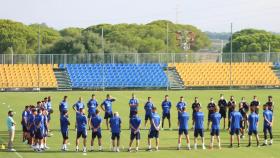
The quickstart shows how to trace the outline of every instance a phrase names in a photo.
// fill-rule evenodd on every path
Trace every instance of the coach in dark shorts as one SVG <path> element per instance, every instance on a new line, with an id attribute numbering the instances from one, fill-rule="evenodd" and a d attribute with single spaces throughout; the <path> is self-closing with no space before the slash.
<path id="1" fill-rule="evenodd" d="M 194 126 L 194 117 L 196 112 L 196 108 L 201 108 L 201 105 L 198 100 L 198 97 L 195 97 L 194 103 L 192 105 L 192 111 L 193 109 L 192 116 L 192 129 Z"/>
<path id="2" fill-rule="evenodd" d="M 253 96 L 253 100 L 250 104 L 250 108 L 254 108 L 257 115 L 258 113 L 259 115 L 259 109 L 260 103 L 257 99 L 257 96 Z"/>

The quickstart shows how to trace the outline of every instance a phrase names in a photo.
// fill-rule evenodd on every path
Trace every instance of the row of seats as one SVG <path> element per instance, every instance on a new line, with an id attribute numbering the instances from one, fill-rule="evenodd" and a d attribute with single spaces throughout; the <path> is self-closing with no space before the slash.
<path id="1" fill-rule="evenodd" d="M 2 64 L 1 66 L 0 64 L 0 75 L 1 73 L 0 80 L 0 88 L 35 88 L 39 86 L 39 87 L 44 88 L 56 88 L 57 86 L 57 81 L 55 77 L 52 65 L 48 64 L 43 64 L 39 65 L 33 64 L 9 64 L 11 65 L 6 64 Z"/>
<path id="2" fill-rule="evenodd" d="M 229 85 L 236 86 L 279 86 L 280 82 L 278 78 L 271 68 L 273 64 L 271 63 L 232 63 L 231 65 L 228 63 L 176 63 L 174 64 L 169 64 L 170 67 L 175 67 L 179 74 L 181 78 L 184 82 L 185 86 L 189 86 L 193 87 L 198 86 L 231 86 Z"/>
<path id="3" fill-rule="evenodd" d="M 73 88 L 90 88 L 107 87 L 111 88 L 134 87 L 152 87 L 156 88 L 165 87 L 168 85 L 168 80 L 166 75 L 164 72 L 161 64 L 67 64 L 66 67 L 72 83 Z M 59 67 L 64 67 L 64 65 L 60 65 Z"/>

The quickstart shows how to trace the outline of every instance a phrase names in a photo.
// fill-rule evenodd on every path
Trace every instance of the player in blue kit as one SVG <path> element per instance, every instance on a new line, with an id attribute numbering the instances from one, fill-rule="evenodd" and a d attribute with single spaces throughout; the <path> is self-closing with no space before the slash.
<path id="1" fill-rule="evenodd" d="M 42 110 L 40 109 L 38 109 L 37 112 L 38 113 L 35 117 L 34 123 L 35 125 L 35 142 L 36 146 L 35 151 L 38 151 L 39 152 L 44 150 L 43 143 L 43 139 L 44 135 L 43 137 L 44 125 L 44 119 L 42 114 Z"/>
<path id="2" fill-rule="evenodd" d="M 138 112 L 138 104 L 139 106 L 138 98 L 137 100 L 134 93 L 132 93 L 132 97 L 129 101 L 130 112 L 129 117 L 129 118 L 133 118 L 131 117 L 135 115 L 133 114 L 136 112 Z"/>
<path id="3" fill-rule="evenodd" d="M 28 116 L 30 111 L 30 107 L 29 106 L 25 106 L 25 108 L 23 112 L 22 113 L 21 123 L 22 127 L 23 134 L 22 137 L 22 142 L 25 144 L 29 143 L 28 142 L 28 135 L 27 124 Z"/>
<path id="4" fill-rule="evenodd" d="M 71 107 L 76 111 L 76 116 L 75 129 L 77 128 L 77 122 L 78 116 L 80 109 L 84 109 L 85 107 L 84 103 L 82 101 L 82 97 L 79 97 L 78 101 Z"/>
<path id="5" fill-rule="evenodd" d="M 137 100 L 134 93 L 132 93 L 132 98 L 130 99 L 128 104 L 129 104 L 130 109 L 129 118 L 131 118 L 135 115 L 133 114 L 138 112 L 138 108 L 139 104 L 138 99 Z M 129 124 L 129 130 L 130 128 L 130 122 Z"/>
<path id="6" fill-rule="evenodd" d="M 254 134 L 256 138 L 257 143 L 257 147 L 259 147 L 259 141 L 258 128 L 258 124 L 259 118 L 258 114 L 255 113 L 255 108 L 251 108 L 251 113 L 248 117 L 248 122 L 249 128 L 248 132 L 249 138 L 249 143 L 247 147 L 250 147 L 251 145 L 252 138 L 252 134 Z"/>
<path id="7" fill-rule="evenodd" d="M 187 146 L 187 150 L 188 150 L 192 149 L 190 147 L 190 141 L 188 133 L 188 127 L 189 115 L 186 111 L 186 109 L 184 106 L 182 109 L 182 112 L 180 116 L 179 117 L 179 129 L 178 144 L 178 148 L 176 149 L 180 150 L 181 146 L 182 135 L 184 134 L 186 138 Z"/>
<path id="8" fill-rule="evenodd" d="M 111 97 L 111 96 L 112 95 L 108 94 L 107 93 L 106 98 L 101 105 L 101 108 L 104 112 L 105 110 L 104 120 L 105 118 L 106 122 L 107 129 L 109 129 L 109 126 L 108 119 L 113 117 L 112 104 L 112 102 L 116 101 L 116 99 Z"/>
<path id="9" fill-rule="evenodd" d="M 212 122 L 211 131 L 210 135 L 211 135 L 210 145 L 210 149 L 213 149 L 214 136 L 216 136 L 218 144 L 218 148 L 221 149 L 220 136 L 220 121 L 222 117 L 223 116 L 219 113 L 220 111 L 220 110 L 218 106 L 215 106 L 214 109 L 215 112 L 210 115 L 210 121 Z"/>
<path id="10" fill-rule="evenodd" d="M 44 128 L 43 133 L 43 145 L 44 149 L 49 149 L 49 147 L 47 145 L 47 139 L 49 131 L 49 125 L 48 118 L 49 114 L 47 113 L 49 113 L 47 109 L 42 109 L 43 123 L 44 123 L 43 126 L 44 126 L 43 130 Z"/>
<path id="11" fill-rule="evenodd" d="M 240 147 L 240 127 L 241 129 L 240 122 L 241 122 L 243 118 L 240 112 L 235 110 L 236 109 L 236 106 L 234 106 L 232 107 L 234 111 L 233 110 L 230 114 L 230 130 L 229 128 L 230 134 L 230 147 L 233 147 L 234 134 L 236 134 L 238 143 L 238 147 Z"/>
<path id="12" fill-rule="evenodd" d="M 148 151 L 152 151 L 151 146 L 151 139 L 154 138 L 156 139 L 156 151 L 160 150 L 159 149 L 159 137 L 160 125 L 160 121 L 161 123 L 160 117 L 157 112 L 157 108 L 155 107 L 153 107 L 152 110 L 153 113 L 151 121 L 151 125 L 148 136 Z"/>
<path id="13" fill-rule="evenodd" d="M 152 114 L 152 109 L 154 106 L 152 102 L 152 98 L 150 97 L 148 97 L 148 99 L 144 106 L 145 112 L 145 128 L 146 130 L 146 126 L 149 119 L 151 124 Z"/>
<path id="14" fill-rule="evenodd" d="M 100 112 L 97 108 L 95 111 L 95 115 L 92 115 L 91 119 L 90 117 L 90 126 L 92 130 L 92 132 L 91 147 L 90 151 L 94 151 L 94 141 L 97 136 L 98 139 L 99 151 L 102 151 L 102 145 L 101 138 L 102 140 L 101 127 L 102 119 L 99 114 L 100 114 Z"/>
<path id="15" fill-rule="evenodd" d="M 172 105 L 170 99 L 169 101 L 169 96 L 167 95 L 165 95 L 164 101 L 162 103 L 162 129 L 164 126 L 164 122 L 165 118 L 167 118 L 169 123 L 169 130 L 171 127 L 171 123 L 170 110 Z"/>
<path id="16" fill-rule="evenodd" d="M 67 98 L 69 97 L 65 96 L 64 97 L 62 101 L 59 105 L 59 110 L 61 115 L 63 115 L 63 111 L 68 111 L 68 107 Z"/>
<path id="17" fill-rule="evenodd" d="M 269 111 L 269 105 L 265 104 L 264 109 L 263 115 L 264 119 L 263 131 L 264 133 L 264 142 L 262 146 L 266 146 L 267 144 L 267 132 L 269 133 L 270 137 L 270 141 L 269 145 L 272 145 L 273 143 L 273 136 L 272 132 L 273 120 L 273 113 L 270 109 Z"/>
<path id="18" fill-rule="evenodd" d="M 87 118 L 84 111 L 85 111 L 84 108 L 80 108 L 76 115 L 77 119 L 76 118 L 77 128 L 76 147 L 76 150 L 78 153 L 79 149 L 79 139 L 82 135 L 83 141 L 83 150 L 84 154 L 86 151 L 86 147 L 87 133 Z"/>
<path id="19" fill-rule="evenodd" d="M 131 152 L 131 147 L 134 140 L 135 138 L 136 140 L 136 146 L 135 150 L 138 151 L 139 147 L 140 137 L 140 133 L 141 119 L 142 118 L 138 117 L 137 112 L 134 112 L 133 116 L 130 119 L 130 130 L 131 128 L 130 141 L 128 151 L 129 152 Z"/>
<path id="20" fill-rule="evenodd" d="M 28 131 L 29 135 L 29 141 L 32 148 L 35 149 L 36 147 L 34 143 L 35 137 L 35 125 L 34 120 L 35 122 L 35 116 L 37 115 L 37 111 L 35 107 L 33 106 L 31 109 L 32 112 L 31 113 L 28 117 L 27 126 Z"/>
<path id="21" fill-rule="evenodd" d="M 63 139 L 61 151 L 68 151 L 67 145 L 68 137 L 69 139 L 68 132 L 70 124 L 70 122 L 68 116 L 68 112 L 67 110 L 63 110 L 62 115 L 60 115 L 60 128 Z"/>
<path id="22" fill-rule="evenodd" d="M 204 114 L 205 113 L 201 112 L 201 107 L 197 107 L 196 110 L 196 112 L 194 116 L 195 125 L 194 132 L 194 148 L 196 151 L 197 147 L 197 140 L 198 134 L 201 138 L 202 142 L 202 149 L 206 149 L 204 141 Z"/>
<path id="23" fill-rule="evenodd" d="M 98 106 L 98 103 L 96 99 L 95 94 L 92 94 L 92 98 L 88 101 L 87 105 L 88 109 L 88 119 L 89 119 L 95 115 L 96 114 L 96 110 Z M 90 129 L 90 121 L 88 121 L 89 125 L 89 131 Z"/>
<path id="24" fill-rule="evenodd" d="M 112 148 L 113 146 L 112 151 L 116 152 L 120 152 L 119 147 L 120 143 L 120 139 L 121 125 L 122 122 L 120 117 L 119 116 L 118 112 L 116 112 L 114 113 L 112 118 L 110 118 L 110 125 L 112 136 L 111 134 Z M 117 143 L 115 141 L 116 139 Z"/>

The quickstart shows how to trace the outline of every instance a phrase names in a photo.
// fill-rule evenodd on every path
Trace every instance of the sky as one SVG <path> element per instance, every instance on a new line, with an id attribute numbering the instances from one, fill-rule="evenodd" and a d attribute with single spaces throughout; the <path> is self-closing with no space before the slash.
<path id="1" fill-rule="evenodd" d="M 237 31 L 246 28 L 252 28 L 263 29 L 275 32 L 280 32 L 280 0 L 0 0 L 0 19 L 10 19 L 28 24 L 37 23 L 46 23 L 47 25 L 57 29 L 62 29 L 68 27 L 80 27 L 85 28 L 89 26 L 104 23 L 116 24 L 119 23 L 132 23 L 145 24 L 155 20 L 169 20 L 175 23 L 190 24 L 195 26 L 203 31 L 222 32 L 230 32 L 230 23 L 233 23 L 233 31 Z"/>

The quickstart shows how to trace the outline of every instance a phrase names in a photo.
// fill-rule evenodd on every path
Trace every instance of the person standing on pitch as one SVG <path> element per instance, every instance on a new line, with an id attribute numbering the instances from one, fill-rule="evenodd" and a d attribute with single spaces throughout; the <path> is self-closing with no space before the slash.
<path id="1" fill-rule="evenodd" d="M 91 147 L 90 151 L 94 151 L 94 141 L 97 136 L 98 139 L 99 151 L 102 151 L 102 145 L 101 138 L 102 140 L 101 127 L 102 119 L 99 114 L 100 112 L 97 108 L 95 111 L 96 114 L 92 116 L 90 120 L 90 124 L 92 131 Z"/>
<path id="2" fill-rule="evenodd" d="M 88 121 L 84 111 L 85 111 L 84 108 L 80 108 L 76 115 L 77 117 L 76 121 L 77 126 L 77 130 L 76 145 L 76 152 L 80 151 L 79 150 L 79 140 L 82 135 L 83 141 L 83 150 L 84 154 L 87 150 L 86 149 L 87 133 L 87 121 Z"/>
<path id="3" fill-rule="evenodd" d="M 252 135 L 253 134 L 255 135 L 257 143 L 257 147 L 259 147 L 259 141 L 258 128 L 257 130 L 258 126 L 259 116 L 255 113 L 255 109 L 253 108 L 251 108 L 251 113 L 248 118 L 249 132 L 248 130 L 249 139 L 249 143 L 247 147 L 251 147 Z"/>
<path id="4" fill-rule="evenodd" d="M 160 117 L 157 112 L 157 108 L 155 107 L 153 107 L 152 110 L 153 113 L 151 121 L 151 125 L 150 130 L 148 136 L 148 151 L 152 151 L 151 146 L 151 139 L 154 138 L 156 139 L 156 151 L 160 150 L 159 149 L 159 139 L 160 123 Z"/>
<path id="5" fill-rule="evenodd" d="M 63 115 L 63 111 L 68 111 L 68 105 L 67 100 L 67 96 L 64 96 L 63 100 L 62 101 L 59 105 L 60 116 L 61 115 Z"/>
<path id="6" fill-rule="evenodd" d="M 180 150 L 181 149 L 182 135 L 184 134 L 186 138 L 187 146 L 187 150 L 191 150 L 190 145 L 190 141 L 188 133 L 188 125 L 189 115 L 186 111 L 186 109 L 187 108 L 183 107 L 181 115 L 179 117 L 179 129 L 178 144 L 178 148 L 176 149 Z"/>
<path id="7" fill-rule="evenodd" d="M 134 116 L 133 114 L 132 118 L 130 118 L 130 130 L 131 128 L 130 141 L 128 151 L 129 152 L 131 152 L 131 147 L 134 139 L 136 139 L 136 151 L 138 151 L 139 147 L 140 137 L 140 133 L 141 119 L 142 118 L 138 117 L 137 112 L 134 112 Z"/>
<path id="8" fill-rule="evenodd" d="M 150 122 L 151 124 L 152 114 L 153 116 L 152 112 L 152 109 L 154 106 L 152 102 L 151 97 L 148 97 L 148 99 L 144 106 L 145 112 L 145 128 L 146 130 L 146 126 L 149 119 Z"/>
<path id="9" fill-rule="evenodd" d="M 106 98 L 101 105 L 101 109 L 105 112 L 104 118 L 106 121 L 106 126 L 108 130 L 109 128 L 109 118 L 112 118 L 113 116 L 112 106 L 112 102 L 116 101 L 116 99 L 111 97 L 111 96 L 112 95 L 108 94 L 107 93 Z"/>
<path id="10" fill-rule="evenodd" d="M 130 112 L 129 117 L 130 119 L 135 115 L 133 114 L 138 112 L 138 108 L 139 104 L 138 99 L 137 100 L 134 93 L 132 93 L 132 97 L 129 101 Z M 130 123 L 129 125 L 129 130 L 130 128 Z"/>
<path id="11" fill-rule="evenodd" d="M 219 110 L 220 108 L 219 113 L 220 113 L 222 118 L 223 118 L 223 129 L 225 129 L 226 120 L 227 114 L 226 116 L 227 108 L 227 103 L 226 99 L 225 99 L 223 94 L 220 94 L 220 100 L 218 102 Z"/>
<path id="12" fill-rule="evenodd" d="M 162 103 L 162 129 L 164 126 L 164 122 L 165 118 L 167 118 L 169 123 L 169 129 L 171 129 L 171 123 L 170 110 L 172 105 L 170 101 L 169 100 L 169 96 L 167 95 L 165 95 L 164 101 Z"/>
<path id="13" fill-rule="evenodd" d="M 211 118 L 210 119 L 211 113 L 212 115 L 215 111 L 215 106 L 216 106 L 214 102 L 213 98 L 210 98 L 210 102 L 207 107 L 208 111 L 208 119 L 207 126 L 207 130 L 209 130 L 209 129 Z"/>
<path id="14" fill-rule="evenodd" d="M 272 132 L 273 120 L 273 113 L 270 109 L 269 111 L 269 107 L 268 105 L 264 105 L 264 113 L 263 111 L 264 123 L 263 129 L 264 135 L 264 142 L 262 146 L 267 146 L 267 132 L 269 132 L 270 138 L 270 144 L 268 145 L 272 145 L 273 143 L 273 136 Z"/>
<path id="15" fill-rule="evenodd" d="M 85 107 L 83 102 L 81 101 L 83 100 L 82 97 L 79 97 L 79 99 L 72 107 L 76 112 L 76 117 L 75 128 L 75 130 L 77 126 L 77 122 L 78 116 L 80 113 L 79 114 L 80 110 L 80 109 L 84 109 Z"/>
<path id="16" fill-rule="evenodd" d="M 268 111 L 269 109 L 272 113 L 274 108 L 274 103 L 272 97 L 273 96 L 268 96 L 268 100 L 266 104 L 268 107 Z"/>
<path id="17" fill-rule="evenodd" d="M 95 94 L 92 94 L 92 98 L 88 101 L 87 105 L 88 109 L 88 119 L 89 119 L 95 115 L 96 114 L 96 110 L 98 106 L 98 103 L 95 97 Z M 89 131 L 90 129 L 90 121 L 88 121 L 89 125 Z"/>
<path id="18" fill-rule="evenodd" d="M 239 148 L 240 146 L 240 128 L 241 128 L 240 124 L 243 118 L 240 112 L 239 111 L 235 111 L 236 106 L 233 106 L 234 111 L 232 113 L 231 111 L 230 118 L 230 130 L 229 128 L 230 134 L 230 146 L 231 148 L 233 147 L 234 133 L 237 137 L 238 145 Z"/>
<path id="19" fill-rule="evenodd" d="M 253 96 L 253 100 L 250 104 L 250 108 L 253 107 L 251 108 L 255 108 L 255 113 L 258 114 L 259 114 L 259 110 L 260 102 L 258 100 L 257 96 Z"/>
<path id="20" fill-rule="evenodd" d="M 180 98 L 180 101 L 178 102 L 176 107 L 178 112 L 178 120 L 182 112 L 183 107 L 186 107 L 186 103 L 184 102 L 184 98 L 182 95 Z M 178 124 L 179 126 L 179 121 Z"/>
<path id="21" fill-rule="evenodd" d="M 206 149 L 204 141 L 204 114 L 205 113 L 201 112 L 201 107 L 197 108 L 196 107 L 196 111 L 194 119 L 195 121 L 194 137 L 194 148 L 196 151 L 197 147 L 197 140 L 198 134 L 201 138 L 202 142 L 202 149 Z"/>
<path id="22" fill-rule="evenodd" d="M 119 145 L 120 147 L 120 138 L 121 128 L 121 124 L 122 122 L 118 112 L 116 112 L 114 113 L 112 118 L 110 118 L 110 125 L 112 136 L 111 134 L 112 147 L 114 148 L 112 148 L 114 152 L 120 152 Z M 117 138 L 117 144 L 115 141 Z"/>
<path id="23" fill-rule="evenodd" d="M 69 138 L 68 136 L 68 132 L 70 124 L 70 122 L 68 116 L 68 112 L 67 110 L 63 110 L 62 115 L 60 115 L 60 128 L 63 139 L 62 146 L 61 150 L 64 151 L 68 151 L 67 144 L 68 138 Z"/>
<path id="24" fill-rule="evenodd" d="M 194 102 L 192 105 L 192 111 L 193 109 L 192 116 L 192 129 L 194 129 L 194 121 L 195 123 L 194 118 L 196 112 L 196 108 L 200 108 L 201 106 L 201 104 L 199 102 L 198 97 L 195 97 Z"/>
<path id="25" fill-rule="evenodd" d="M 210 115 L 210 119 L 212 123 L 211 131 L 210 135 L 211 135 L 210 145 L 210 149 L 213 149 L 214 137 L 215 136 L 216 136 L 218 144 L 219 149 L 221 149 L 220 136 L 220 122 L 221 118 L 222 118 L 220 113 L 219 112 L 219 107 L 217 106 L 215 106 L 214 110 L 216 111 Z"/>
<path id="26" fill-rule="evenodd" d="M 231 123 L 230 119 L 231 115 L 231 114 L 234 110 L 236 105 L 236 102 L 234 100 L 234 96 L 230 96 L 230 99 L 227 105 L 228 111 L 228 131 L 230 129 Z"/>
<path id="27" fill-rule="evenodd" d="M 8 151 L 14 152 L 17 151 L 13 148 L 13 144 L 15 133 L 15 128 L 16 124 L 13 118 L 13 111 L 11 110 L 9 111 L 8 112 L 8 116 L 7 120 L 6 124 L 7 123 L 9 138 L 8 147 Z"/>

